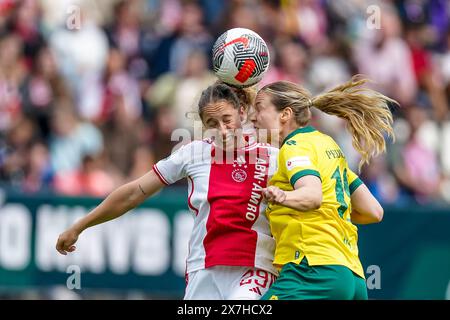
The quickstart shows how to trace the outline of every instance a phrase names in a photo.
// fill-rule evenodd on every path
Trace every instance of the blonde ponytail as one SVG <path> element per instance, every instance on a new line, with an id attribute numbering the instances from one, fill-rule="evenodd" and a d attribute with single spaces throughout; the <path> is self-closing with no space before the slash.
<path id="1" fill-rule="evenodd" d="M 312 105 L 316 108 L 323 112 L 346 120 L 348 129 L 352 136 L 352 142 L 353 146 L 361 156 L 361 160 L 359 165 L 359 169 L 373 157 L 378 155 L 386 150 L 386 146 L 384 134 L 393 140 L 395 139 L 394 133 L 392 128 L 393 120 L 392 114 L 389 108 L 389 103 L 397 104 L 396 101 L 376 91 L 360 87 L 368 82 L 368 80 L 355 75 L 351 81 L 345 83 L 331 90 L 312 99 Z"/>
<path id="2" fill-rule="evenodd" d="M 386 150 L 384 134 L 394 140 L 394 134 L 392 126 L 393 122 L 392 114 L 389 108 L 389 103 L 398 104 L 395 100 L 391 99 L 376 91 L 360 87 L 369 81 L 356 75 L 349 81 L 323 94 L 313 97 L 303 88 L 291 82 L 285 81 L 279 81 L 265 86 L 261 90 L 271 96 L 271 101 L 279 112 L 288 107 L 292 108 L 296 123 L 300 126 L 304 126 L 310 121 L 311 115 L 310 108 L 314 107 L 323 112 L 346 120 L 348 129 L 352 136 L 352 144 L 361 156 L 359 170 L 364 163 L 369 163 L 370 159 Z"/>

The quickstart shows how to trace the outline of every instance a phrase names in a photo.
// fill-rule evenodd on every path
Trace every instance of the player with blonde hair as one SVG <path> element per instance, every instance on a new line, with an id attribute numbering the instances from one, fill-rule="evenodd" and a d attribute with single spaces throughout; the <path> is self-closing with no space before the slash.
<path id="1" fill-rule="evenodd" d="M 353 146 L 361 155 L 360 167 L 374 156 L 386 150 L 384 135 L 393 136 L 392 117 L 388 104 L 396 102 L 375 91 L 361 87 L 368 80 L 355 78 L 350 81 L 316 97 L 311 96 L 305 89 L 293 83 L 285 81 L 275 82 L 264 87 L 257 93 L 255 113 L 251 119 L 258 129 L 278 130 L 280 147 L 277 170 L 263 194 L 270 203 L 267 211 L 272 232 L 276 240 L 274 265 L 280 270 L 280 276 L 262 299 L 368 299 L 364 273 L 358 254 L 358 237 L 356 224 L 376 223 L 382 220 L 383 209 L 360 179 L 349 167 L 341 148 L 331 137 L 320 132 L 310 125 L 311 108 L 345 119 L 353 140 Z"/>

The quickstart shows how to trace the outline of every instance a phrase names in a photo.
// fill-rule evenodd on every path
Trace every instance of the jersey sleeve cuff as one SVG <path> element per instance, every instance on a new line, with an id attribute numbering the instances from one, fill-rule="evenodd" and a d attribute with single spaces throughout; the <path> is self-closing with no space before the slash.
<path id="1" fill-rule="evenodd" d="M 353 193 L 359 186 L 363 184 L 363 182 L 359 177 L 355 179 L 349 186 L 350 195 L 353 194 Z"/>
<path id="2" fill-rule="evenodd" d="M 153 166 L 153 169 L 156 174 L 162 183 L 166 185 L 170 185 L 169 184 L 167 181 L 160 172 L 155 163 Z"/>
<path id="3" fill-rule="evenodd" d="M 322 180 L 319 172 L 315 170 L 307 169 L 305 170 L 303 170 L 296 173 L 290 178 L 290 182 L 292 186 L 293 187 L 294 187 L 296 182 L 301 178 L 308 175 L 312 175 L 317 177 L 321 180 Z"/>

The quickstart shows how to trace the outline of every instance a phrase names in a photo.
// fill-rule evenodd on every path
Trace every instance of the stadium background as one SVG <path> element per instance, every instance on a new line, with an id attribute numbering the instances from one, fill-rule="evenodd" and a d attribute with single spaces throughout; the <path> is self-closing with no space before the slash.
<path id="1" fill-rule="evenodd" d="M 174 128 L 190 128 L 190 118 L 200 92 L 215 79 L 210 69 L 210 50 L 216 37 L 230 27 L 246 27 L 258 32 L 271 47 L 271 67 L 262 84 L 284 79 L 300 83 L 315 94 L 349 79 L 354 73 L 362 73 L 375 81 L 373 87 L 400 102 L 402 108 L 394 108 L 397 142 L 389 145 L 388 153 L 362 169 L 363 180 L 385 207 L 385 219 L 380 225 L 360 227 L 361 258 L 370 283 L 369 298 L 378 299 L 450 299 L 450 3 L 446 0 L 403 0 L 389 1 L 367 0 L 216 0 L 212 1 L 152 0 L 93 0 L 89 1 L 49 0 L 0 0 L 0 298 L 26 299 L 181 298 L 184 287 L 184 260 L 191 221 L 187 212 L 185 183 L 168 188 L 133 213 L 83 234 L 78 247 L 79 253 L 68 258 L 57 255 L 54 246 L 58 233 L 116 187 L 147 172 L 155 162 L 169 154 L 177 142 L 170 139 Z M 343 123 L 336 118 L 315 114 L 314 125 L 335 137 L 343 148 L 352 168 L 356 169 L 358 161 Z M 74 266 L 81 269 L 81 290 L 69 290 L 66 285 Z"/>

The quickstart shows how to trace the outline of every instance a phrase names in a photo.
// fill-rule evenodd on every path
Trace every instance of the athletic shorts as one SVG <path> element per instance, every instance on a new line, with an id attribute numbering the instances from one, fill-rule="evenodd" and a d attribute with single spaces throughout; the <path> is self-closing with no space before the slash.
<path id="1" fill-rule="evenodd" d="M 306 256 L 300 264 L 290 263 L 284 265 L 277 280 L 275 282 L 262 298 L 262 300 L 305 300 L 318 299 L 341 300 L 368 300 L 366 284 L 364 279 L 352 272 L 349 268 L 339 265 L 327 265 L 309 266 Z"/>
<path id="2" fill-rule="evenodd" d="M 186 277 L 187 284 L 184 299 L 187 300 L 259 300 L 267 291 L 270 286 L 274 283 L 276 276 L 268 271 L 254 268 L 245 267 L 223 266 L 216 266 L 204 269 L 189 273 Z"/>

